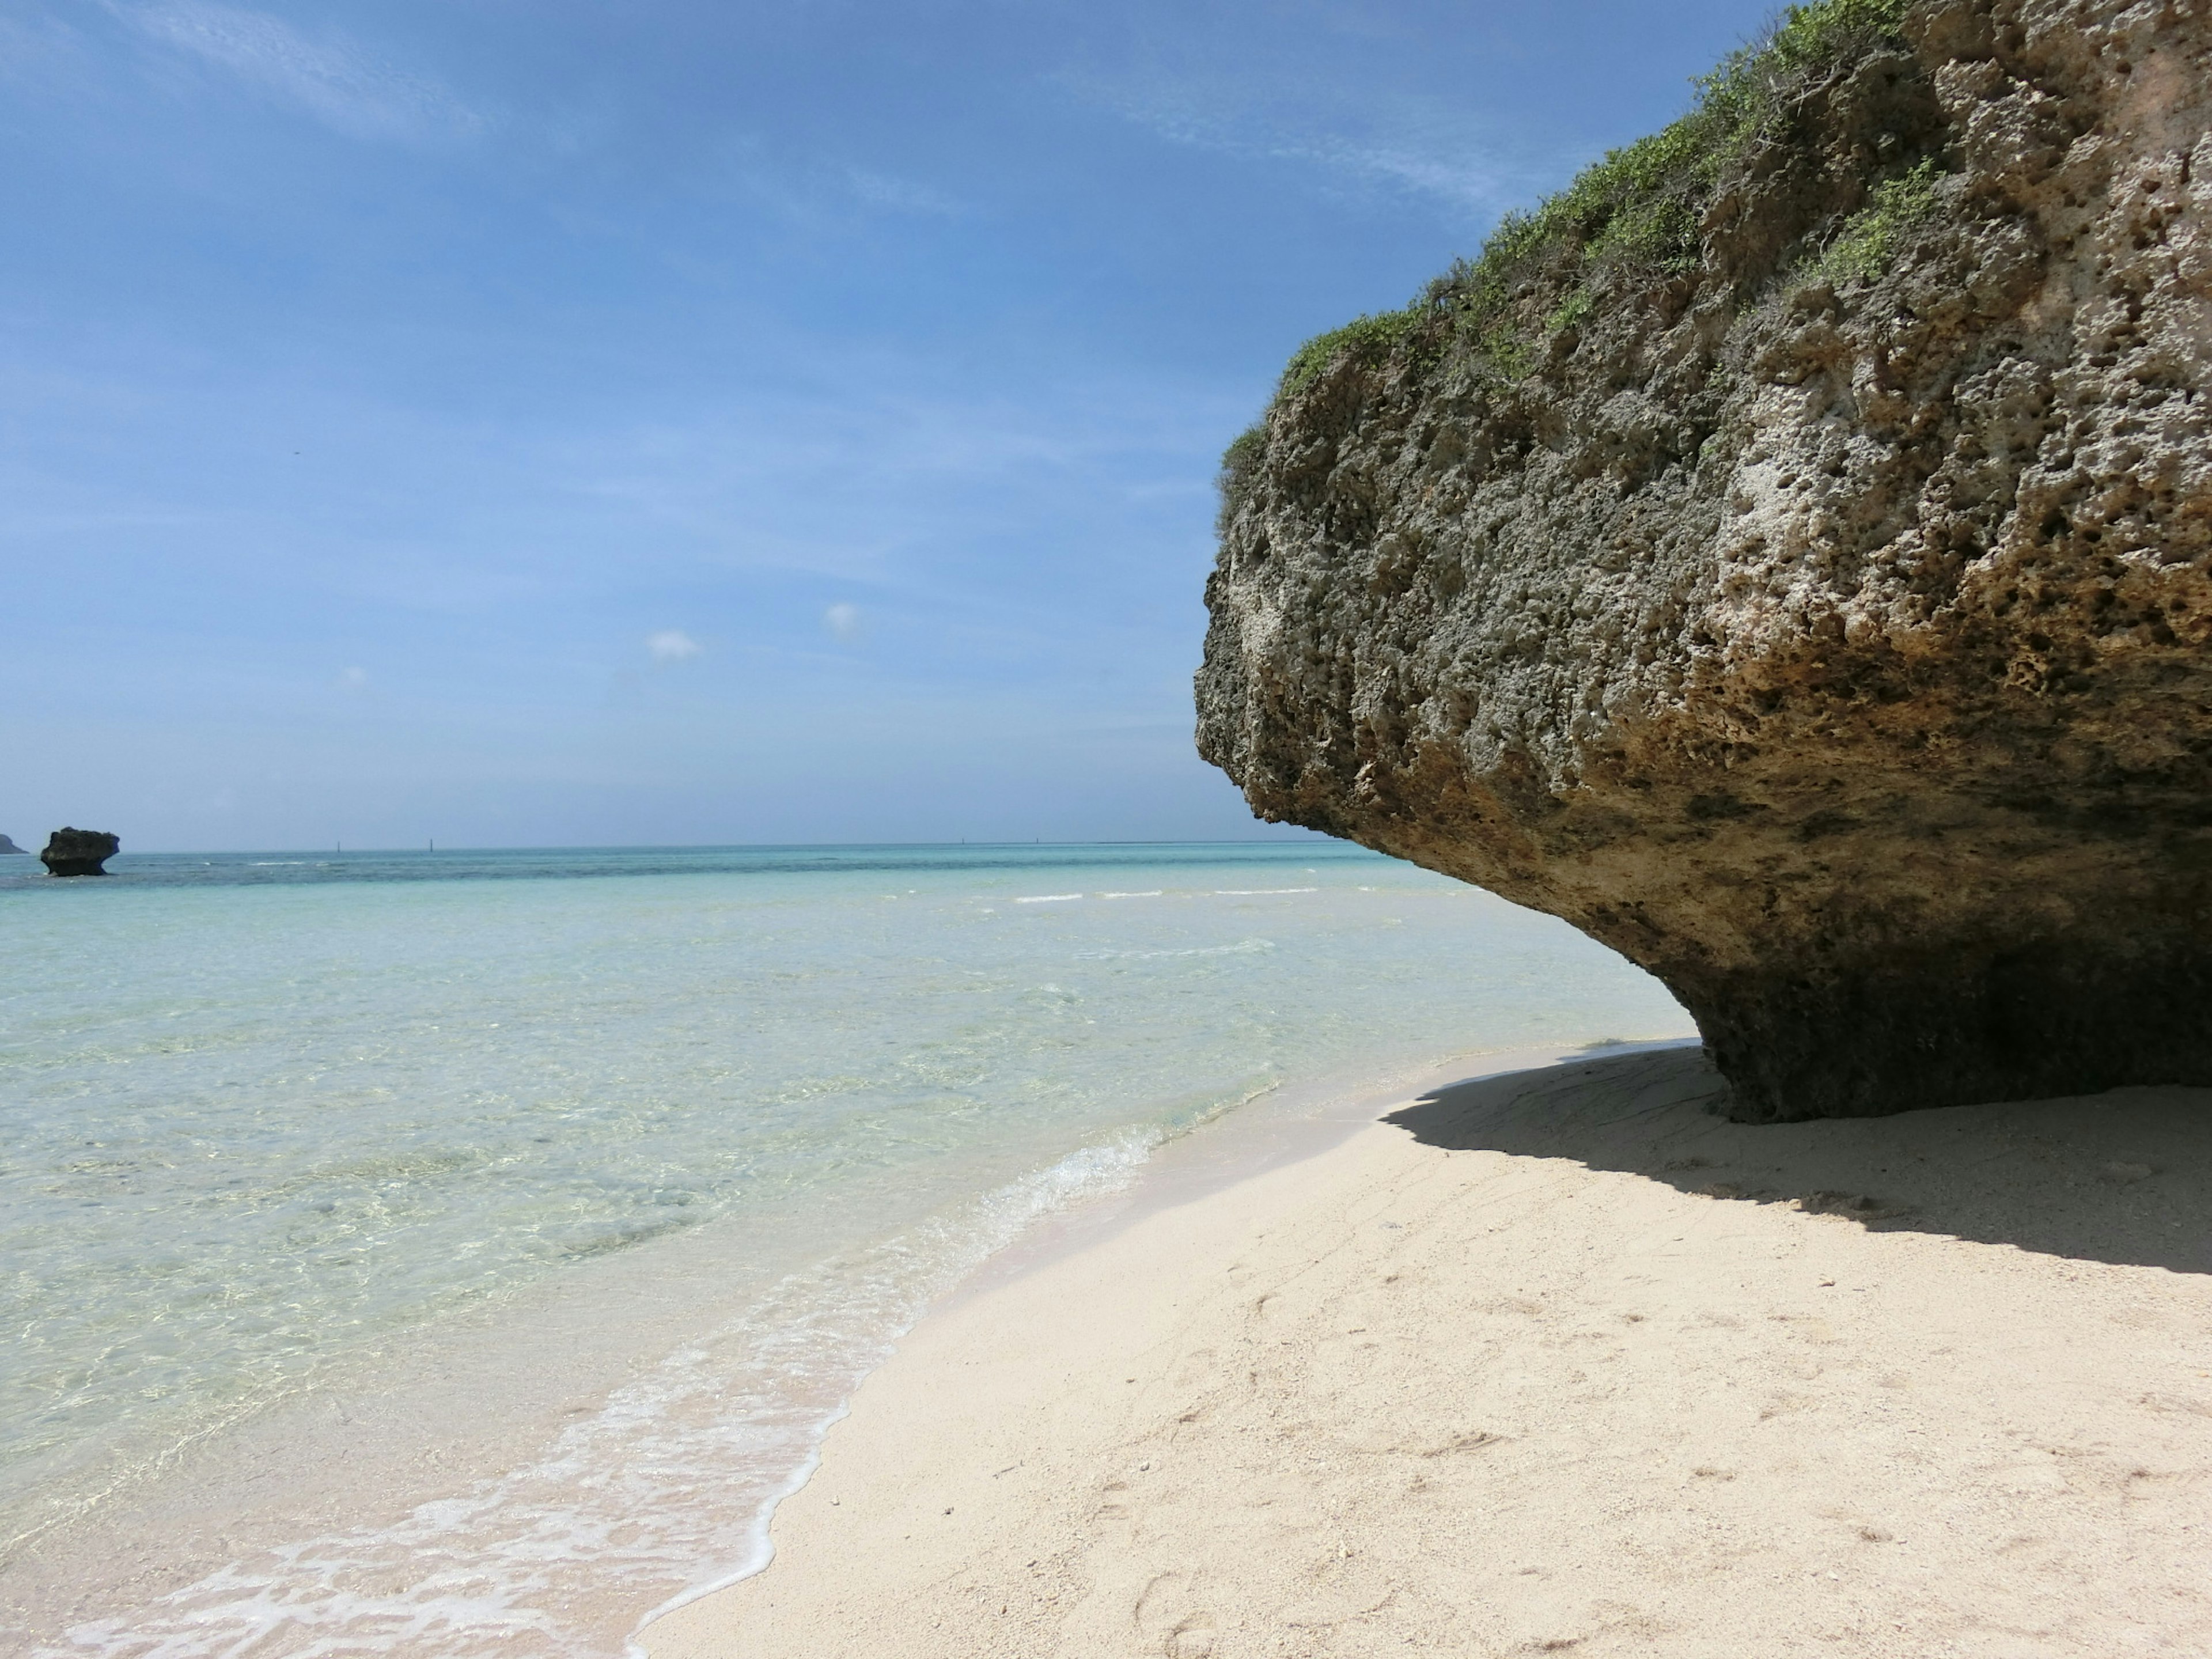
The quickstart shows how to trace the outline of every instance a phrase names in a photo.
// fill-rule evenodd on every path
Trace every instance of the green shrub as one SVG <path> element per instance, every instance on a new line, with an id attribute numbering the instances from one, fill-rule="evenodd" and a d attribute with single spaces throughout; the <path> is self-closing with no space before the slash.
<path id="1" fill-rule="evenodd" d="M 1353 352 L 1370 362 L 1382 360 L 1419 325 L 1425 307 L 1418 302 L 1402 310 L 1362 316 L 1352 322 L 1309 340 L 1292 356 L 1281 378 L 1281 389 L 1288 392 L 1302 389 L 1341 354 Z"/>
<path id="2" fill-rule="evenodd" d="M 1764 40 L 1740 50 L 1696 83 L 1698 96 L 1691 112 L 1661 131 L 1609 153 L 1531 213 L 1507 216 L 1473 262 L 1461 262 L 1444 281 L 1462 313 L 1483 320 L 1504 308 L 1521 283 L 1553 265 L 1565 276 L 1577 265 L 1630 265 L 1663 273 L 1689 270 L 1699 257 L 1699 208 L 1729 162 L 1741 155 L 1776 113 L 1788 88 L 1839 62 L 1896 39 L 1909 0 L 1821 0 L 1790 8 Z"/>
<path id="3" fill-rule="evenodd" d="M 1933 159 L 1923 161 L 1905 174 L 1875 186 L 1869 206 L 1850 217 L 1813 265 L 1814 274 L 1830 282 L 1875 282 L 1888 270 L 1904 234 L 1931 216 L 1936 204 L 1935 185 L 1940 173 Z"/>
<path id="4" fill-rule="evenodd" d="M 1791 69 L 1822 69 L 1868 46 L 1898 35 L 1911 0 L 1820 0 L 1820 3 L 1791 5 L 1771 33 L 1764 50 L 1781 65 Z"/>
<path id="5" fill-rule="evenodd" d="M 1498 322 L 1475 337 L 1474 350 L 1478 361 L 1507 380 L 1517 380 L 1534 370 L 1537 359 L 1533 343 L 1509 322 Z"/>
<path id="6" fill-rule="evenodd" d="M 1692 111 L 1663 130 L 1608 154 L 1531 211 L 1505 215 L 1474 258 L 1459 260 L 1405 309 L 1364 317 L 1307 342 L 1289 361 L 1276 395 L 1301 391 L 1346 352 L 1375 363 L 1413 351 L 1440 356 L 1455 341 L 1495 372 L 1514 380 L 1534 368 L 1540 338 L 1580 322 L 1595 302 L 1585 284 L 1594 271 L 1620 269 L 1666 276 L 1692 270 L 1699 258 L 1702 212 L 1723 173 L 1767 130 L 1794 90 L 1835 65 L 1897 40 L 1910 0 L 1817 0 L 1790 7 L 1768 32 L 1698 79 Z M 1830 251 L 1853 274 L 1887 262 L 1897 235 L 1932 203 L 1933 164 L 1926 164 L 1877 191 L 1874 206 L 1848 223 Z M 1541 310 L 1520 303 L 1540 295 Z"/>
<path id="7" fill-rule="evenodd" d="M 1698 112 L 1714 120 L 1729 137 L 1740 141 L 1755 133 L 1771 112 L 1785 88 L 1848 58 L 1898 40 L 1911 0 L 1818 0 L 1817 3 L 1790 5 L 1760 39 L 1733 52 L 1709 74 L 1697 78 Z"/>
<path id="8" fill-rule="evenodd" d="M 1223 535 L 1243 503 L 1265 452 L 1267 439 L 1266 422 L 1264 416 L 1233 440 L 1222 456 L 1217 479 L 1218 502 L 1216 526 L 1217 535 Z"/>
<path id="9" fill-rule="evenodd" d="M 1594 307 L 1595 298 L 1587 288 L 1577 288 L 1547 318 L 1545 326 L 1547 334 L 1559 332 L 1578 325 Z"/>

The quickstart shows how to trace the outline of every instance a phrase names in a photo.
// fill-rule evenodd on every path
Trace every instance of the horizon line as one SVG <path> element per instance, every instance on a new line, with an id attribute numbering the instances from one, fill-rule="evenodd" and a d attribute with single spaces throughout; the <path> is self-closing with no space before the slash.
<path id="1" fill-rule="evenodd" d="M 441 849 L 434 844 L 346 848 L 336 843 L 328 847 L 238 847 L 217 848 L 124 848 L 113 857 L 228 856 L 270 854 L 322 856 L 383 855 L 438 856 L 447 854 L 587 852 L 692 852 L 837 848 L 918 848 L 1067 847 L 1221 846 L 1299 845 L 1299 840 L 1285 836 L 1261 836 L 1243 837 L 1056 838 L 896 841 L 880 840 L 735 842 L 569 843 L 452 846 Z M 1339 845 L 1356 847 L 1358 843 L 1301 827 L 1302 832 Z M 37 852 L 26 848 L 23 855 L 36 858 Z"/>

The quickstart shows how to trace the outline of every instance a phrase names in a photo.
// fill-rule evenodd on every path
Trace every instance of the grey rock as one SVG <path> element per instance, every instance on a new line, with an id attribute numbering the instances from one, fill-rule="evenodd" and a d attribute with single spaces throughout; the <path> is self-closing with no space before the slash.
<path id="1" fill-rule="evenodd" d="M 2079 1094 L 2136 1082 L 2212 1085 L 2212 22 L 2203 7 L 2060 0 L 1940 0 L 1820 63 L 1764 66 L 1773 113 L 1685 194 L 1692 252 L 1674 263 L 1614 256 L 1601 234 L 1544 246 L 1482 291 L 1480 266 L 1285 383 L 1259 434 L 1231 451 L 1199 704 L 1199 749 L 1240 784 L 1256 812 L 1353 839 L 1563 917 L 1650 970 L 1689 1008 L 1744 1120 L 1881 1114 L 1922 1105 Z"/>
<path id="2" fill-rule="evenodd" d="M 11 855 L 28 855 L 27 849 L 15 844 L 9 837 L 3 834 L 0 834 L 0 856 Z"/>
<path id="3" fill-rule="evenodd" d="M 119 838 L 113 834 L 65 827 L 52 832 L 40 857 L 51 875 L 60 877 L 105 876 L 104 861 L 120 851 Z"/>

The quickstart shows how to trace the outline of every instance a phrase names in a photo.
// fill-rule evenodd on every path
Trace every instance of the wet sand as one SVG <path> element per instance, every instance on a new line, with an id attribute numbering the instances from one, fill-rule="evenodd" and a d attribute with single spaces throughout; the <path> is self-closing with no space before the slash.
<path id="1" fill-rule="evenodd" d="M 2046 1656 L 2212 1651 L 2212 1091 L 2173 1089 L 1776 1127 L 1732 1126 L 1710 1109 L 1722 1086 L 1692 1048 L 1601 1055 L 1444 1088 L 1199 1197 L 1136 1208 L 933 1313 L 860 1391 L 809 1483 L 776 1513 L 773 1565 L 648 1626 L 651 1659 L 945 1656 L 1711 1655 Z"/>

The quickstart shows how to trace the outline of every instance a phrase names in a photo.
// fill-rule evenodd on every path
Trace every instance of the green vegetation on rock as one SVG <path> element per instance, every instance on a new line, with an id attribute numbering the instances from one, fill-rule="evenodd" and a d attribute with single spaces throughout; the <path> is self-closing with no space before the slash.
<path id="1" fill-rule="evenodd" d="M 1814 266 L 1814 274 L 1831 282 L 1876 280 L 1887 270 L 1903 234 L 1932 215 L 1936 204 L 1935 185 L 1940 172 L 1933 159 L 1924 161 L 1905 175 L 1875 186 L 1870 204 L 1848 220 Z"/>
<path id="2" fill-rule="evenodd" d="M 1354 351 L 1370 360 L 1378 359 L 1395 347 L 1419 326 L 1423 316 L 1419 305 L 1401 310 L 1358 317 L 1354 321 L 1310 340 L 1294 354 L 1281 379 L 1284 388 L 1295 391 L 1309 383 L 1340 354 Z"/>
<path id="3" fill-rule="evenodd" d="M 1217 520 L 1217 533 L 1224 533 L 1242 502 L 1266 447 L 1267 432 L 1264 417 L 1240 434 L 1224 452 L 1216 485 L 1220 503 Z"/>
<path id="4" fill-rule="evenodd" d="M 1425 364 L 1466 354 L 1497 379 L 1515 380 L 1534 371 L 1546 337 L 1580 325 L 1596 305 L 1592 283 L 1623 273 L 1658 282 L 1692 273 L 1699 263 L 1702 219 L 1718 185 L 1781 116 L 1794 93 L 1851 59 L 1898 42 L 1909 0 L 1820 0 L 1791 7 L 1763 40 L 1741 49 L 1698 81 L 1692 110 L 1662 131 L 1608 154 L 1531 211 L 1505 215 L 1475 258 L 1458 262 L 1404 309 L 1364 316 L 1306 342 L 1289 360 L 1275 398 L 1299 393 L 1347 354 L 1366 363 L 1401 361 Z M 1823 275 L 1870 277 L 1886 268 L 1901 232 L 1926 214 L 1933 198 L 1934 164 L 1923 161 L 1909 174 L 1876 188 L 1872 205 L 1847 222 L 1824 258 Z M 1221 469 L 1224 517 L 1232 517 L 1263 445 L 1264 422 L 1234 444 Z"/>

